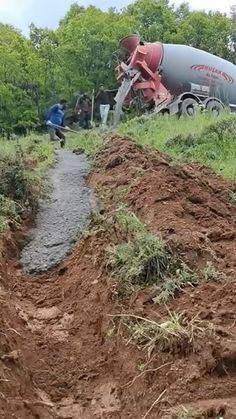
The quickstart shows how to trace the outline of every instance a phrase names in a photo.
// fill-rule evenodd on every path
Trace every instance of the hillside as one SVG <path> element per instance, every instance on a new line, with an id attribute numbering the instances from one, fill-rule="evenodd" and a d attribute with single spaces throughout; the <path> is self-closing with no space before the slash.
<path id="1" fill-rule="evenodd" d="M 235 168 L 231 163 L 235 150 L 235 119 L 226 117 L 221 120 L 197 122 L 189 138 L 188 123 L 182 122 L 182 134 L 176 131 L 174 124 L 162 138 L 156 134 L 158 120 L 147 125 L 146 121 L 139 120 L 120 127 L 119 131 L 104 138 L 93 132 L 81 137 L 79 141 L 73 138 L 67 142 L 80 153 L 83 146 L 93 157 L 93 165 L 87 183 L 96 195 L 97 208 L 92 211 L 89 224 L 71 254 L 60 265 L 45 273 L 28 276 L 24 274 L 19 263 L 21 248 L 28 239 L 30 215 L 27 205 L 22 227 L 15 228 L 10 222 L 8 230 L 1 235 L 0 271 L 1 283 L 1 328 L 0 353 L 1 359 L 0 406 L 1 417 L 26 419 L 83 418 L 172 418 L 218 418 L 231 419 L 236 417 L 235 382 L 235 259 L 236 245 Z M 43 156 L 39 154 L 38 138 L 32 150 L 26 143 L 24 150 L 24 162 L 40 169 L 42 183 L 45 170 L 53 161 L 52 150 L 45 147 Z M 125 132 L 133 135 L 137 141 L 132 140 Z"/>

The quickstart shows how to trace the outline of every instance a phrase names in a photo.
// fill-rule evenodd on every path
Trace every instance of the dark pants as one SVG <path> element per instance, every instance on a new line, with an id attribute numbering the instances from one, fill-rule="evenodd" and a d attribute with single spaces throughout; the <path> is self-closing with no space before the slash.
<path id="1" fill-rule="evenodd" d="M 57 141 L 59 138 L 60 142 L 61 148 L 64 148 L 65 144 L 66 138 L 63 132 L 59 129 L 53 128 L 49 128 L 49 133 L 51 142 L 52 141 Z"/>
<path id="2" fill-rule="evenodd" d="M 91 127 L 91 122 L 90 124 L 91 116 L 90 112 L 86 111 L 81 111 L 80 118 L 80 126 L 85 129 L 90 129 Z"/>

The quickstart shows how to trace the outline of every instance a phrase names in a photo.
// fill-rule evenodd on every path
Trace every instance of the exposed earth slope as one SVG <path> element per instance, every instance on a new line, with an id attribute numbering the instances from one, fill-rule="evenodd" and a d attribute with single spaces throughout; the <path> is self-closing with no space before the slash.
<path id="1" fill-rule="evenodd" d="M 235 187 L 204 167 L 180 165 L 156 151 L 145 150 L 126 138 L 114 137 L 96 157 L 96 164 L 88 180 L 90 187 L 94 189 L 101 209 L 100 214 L 93 214 L 90 228 L 85 232 L 72 253 L 63 263 L 48 273 L 28 278 L 20 269 L 18 261 L 20 248 L 24 239 L 23 232 L 4 236 L 1 243 L 0 267 L 1 287 L 0 393 L 0 416 L 4 418 L 37 419 L 69 418 L 73 419 L 112 418 L 201 418 L 205 417 L 231 419 L 236 417 L 236 313 L 235 262 L 236 246 L 236 206 L 229 198 Z M 178 258 L 194 272 L 199 273 L 210 263 L 217 272 L 223 273 L 228 280 L 218 281 L 213 280 L 198 285 L 186 286 L 165 304 L 153 303 L 153 285 L 142 286 L 124 295 L 119 295 L 119 284 L 107 265 L 107 249 L 127 240 L 127 233 L 113 218 L 114 212 L 123 201 L 141 220 L 150 232 L 163 235 L 173 258 Z M 198 318 L 197 334 L 176 341 L 174 333 L 166 342 L 159 341 L 148 354 L 143 345 L 135 343 L 119 316 L 128 314 L 157 322 L 167 320 L 171 313 L 183 313 L 188 324 L 195 325 Z"/>

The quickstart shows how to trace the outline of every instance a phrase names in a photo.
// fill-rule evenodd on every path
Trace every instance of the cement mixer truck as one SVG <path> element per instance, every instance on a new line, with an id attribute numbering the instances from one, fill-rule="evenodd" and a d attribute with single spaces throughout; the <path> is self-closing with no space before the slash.
<path id="1" fill-rule="evenodd" d="M 173 115 L 193 116 L 197 109 L 204 109 L 218 116 L 226 107 L 236 113 L 236 66 L 223 59 L 201 50 L 183 45 L 142 42 L 138 35 L 133 35 L 123 38 L 120 42 L 121 55 L 116 71 L 117 80 L 120 85 L 115 100 L 115 106 L 114 121 L 115 125 L 120 121 L 123 105 L 130 106 L 138 106 L 144 112 L 153 114 L 166 113 Z"/>

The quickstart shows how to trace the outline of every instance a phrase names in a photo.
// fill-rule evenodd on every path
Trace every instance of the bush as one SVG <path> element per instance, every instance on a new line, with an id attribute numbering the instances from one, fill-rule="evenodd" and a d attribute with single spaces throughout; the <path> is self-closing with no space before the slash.
<path id="1" fill-rule="evenodd" d="M 14 201 L 10 199 L 5 197 L 4 195 L 0 195 L 0 232 L 2 232 L 6 230 L 11 226 L 12 226 L 16 227 L 18 224 L 20 220 L 17 209 L 17 205 Z"/>
<path id="2" fill-rule="evenodd" d="M 10 198 L 15 201 L 21 202 L 25 202 L 27 195 L 27 185 L 25 177 L 25 171 L 23 163 L 21 159 L 16 153 L 16 155 L 0 157 L 0 194 Z"/>
<path id="3" fill-rule="evenodd" d="M 22 140 L 20 145 L 12 141 L 0 141 L 0 230 L 3 231 L 10 226 L 16 226 L 19 222 L 19 215 L 27 209 L 33 210 L 37 210 L 38 201 L 40 197 L 44 196 L 45 190 L 45 179 L 44 181 L 45 170 L 54 162 L 54 149 L 52 145 L 43 141 L 43 137 L 31 137 Z"/>

